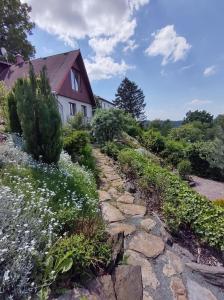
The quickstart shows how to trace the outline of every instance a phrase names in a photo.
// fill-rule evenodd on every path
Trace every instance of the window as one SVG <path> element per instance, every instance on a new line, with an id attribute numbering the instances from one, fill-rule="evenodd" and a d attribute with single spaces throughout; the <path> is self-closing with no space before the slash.
<path id="1" fill-rule="evenodd" d="M 71 71 L 71 79 L 72 89 L 75 91 L 80 91 L 81 83 L 80 73 L 77 70 L 73 69 Z"/>
<path id="2" fill-rule="evenodd" d="M 70 115 L 73 116 L 75 115 L 76 111 L 76 104 L 74 103 L 69 103 L 70 107 Z"/>
<path id="3" fill-rule="evenodd" d="M 81 109 L 84 116 L 85 117 L 87 117 L 87 107 L 85 105 L 81 105 Z"/>

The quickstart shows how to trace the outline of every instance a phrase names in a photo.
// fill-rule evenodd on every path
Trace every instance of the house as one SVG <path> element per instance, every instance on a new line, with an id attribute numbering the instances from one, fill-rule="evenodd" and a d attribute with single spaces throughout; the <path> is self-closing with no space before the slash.
<path id="1" fill-rule="evenodd" d="M 115 105 L 111 102 L 99 96 L 96 96 L 95 94 L 95 99 L 97 107 L 101 108 L 102 109 L 106 109 L 115 108 Z"/>
<path id="2" fill-rule="evenodd" d="M 76 50 L 68 52 L 37 59 L 31 60 L 35 73 L 39 74 L 40 70 L 45 66 L 47 67 L 47 73 L 51 87 L 51 89 L 58 99 L 59 109 L 63 123 L 64 123 L 72 116 L 78 112 L 82 112 L 87 120 L 91 120 L 93 113 L 93 109 L 96 105 L 94 97 L 80 50 Z M 4 62 L 0 62 L 0 80 L 3 80 L 7 88 L 11 89 L 14 85 L 17 79 L 19 78 L 28 76 L 29 70 L 29 61 L 24 61 L 22 56 L 18 54 L 16 57 L 16 64 L 11 64 Z"/>

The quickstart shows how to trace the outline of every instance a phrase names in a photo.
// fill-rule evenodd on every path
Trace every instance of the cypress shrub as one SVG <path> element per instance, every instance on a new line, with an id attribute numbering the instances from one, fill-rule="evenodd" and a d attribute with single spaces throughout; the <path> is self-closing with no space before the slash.
<path id="1" fill-rule="evenodd" d="M 31 153 L 36 160 L 41 159 L 47 163 L 57 163 L 59 159 L 62 148 L 62 125 L 60 116 L 57 105 L 57 101 L 55 97 L 52 93 L 46 73 L 46 68 L 44 67 L 40 73 L 40 78 L 36 77 L 32 64 L 30 64 L 29 79 L 19 79 L 16 84 L 15 89 L 15 96 L 17 100 L 17 109 L 26 144 L 26 148 L 29 153 Z"/>
<path id="2" fill-rule="evenodd" d="M 8 112 L 9 126 L 9 130 L 12 132 L 21 134 L 22 132 L 22 130 L 19 118 L 17 112 L 17 105 L 15 95 L 13 91 L 12 91 L 8 94 L 7 98 Z"/>

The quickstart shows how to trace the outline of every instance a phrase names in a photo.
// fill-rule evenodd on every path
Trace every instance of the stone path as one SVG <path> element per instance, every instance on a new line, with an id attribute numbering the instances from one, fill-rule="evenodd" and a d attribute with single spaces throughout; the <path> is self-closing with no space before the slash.
<path id="1" fill-rule="evenodd" d="M 211 300 L 223 300 L 224 296 L 223 289 L 212 284 L 199 272 L 195 272 L 186 265 L 191 264 L 196 260 L 191 253 L 177 244 L 172 242 L 168 234 L 162 221 L 154 214 L 148 215 L 145 204 L 137 195 L 126 190 L 127 184 L 120 174 L 117 166 L 112 159 L 101 153 L 99 149 L 94 149 L 94 153 L 100 172 L 100 186 L 99 195 L 102 214 L 106 224 L 108 232 L 113 235 L 123 231 L 125 236 L 124 247 L 123 265 L 118 267 L 115 272 L 116 277 L 115 286 L 116 299 L 127 300 L 134 300 L 138 299 L 149 300 Z M 224 269 L 221 265 L 219 271 L 221 283 L 224 287 Z M 136 267 L 138 269 L 125 269 L 124 265 Z M 140 269 L 141 280 L 136 279 Z"/>

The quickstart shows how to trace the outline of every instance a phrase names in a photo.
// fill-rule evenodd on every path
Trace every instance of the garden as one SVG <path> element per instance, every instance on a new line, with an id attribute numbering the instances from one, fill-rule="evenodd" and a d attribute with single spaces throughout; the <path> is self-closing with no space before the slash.
<path id="1" fill-rule="evenodd" d="M 105 271 L 111 259 L 111 251 L 98 205 L 97 182 L 97 170 L 91 147 L 89 129 L 84 123 L 83 115 L 78 115 L 70 120 L 66 128 L 62 127 L 55 97 L 51 92 L 44 68 L 39 77 L 35 76 L 31 64 L 29 79 L 18 79 L 13 90 L 7 93 L 1 85 L 1 114 L 5 119 L 8 133 L 6 141 L 0 146 L 0 184 L 1 188 L 0 201 L 1 205 L 0 218 L 0 297 L 4 299 L 28 299 L 36 296 L 40 299 L 47 299 L 52 293 L 56 296 L 80 283 Z"/>

